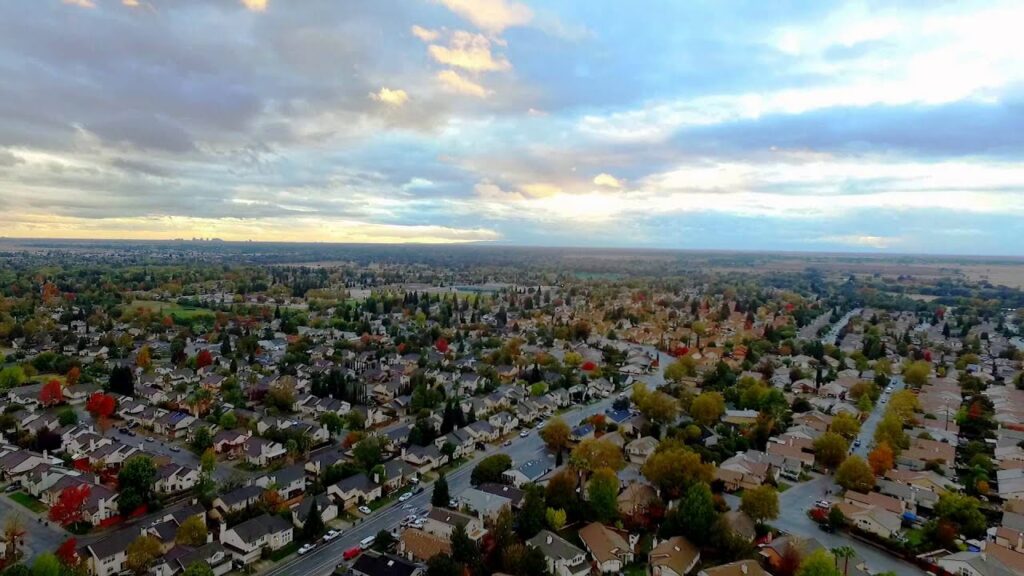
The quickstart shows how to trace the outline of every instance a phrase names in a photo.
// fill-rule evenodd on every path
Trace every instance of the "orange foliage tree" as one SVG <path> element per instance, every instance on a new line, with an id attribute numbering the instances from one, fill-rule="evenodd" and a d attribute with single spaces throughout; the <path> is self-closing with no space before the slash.
<path id="1" fill-rule="evenodd" d="M 72 366 L 68 371 L 66 375 L 66 382 L 68 386 L 72 386 L 76 385 L 81 375 L 81 369 L 77 366 Z"/>
<path id="2" fill-rule="evenodd" d="M 886 442 L 880 442 L 868 456 L 868 461 L 873 471 L 876 476 L 881 476 L 894 467 L 894 453 L 890 445 Z"/>

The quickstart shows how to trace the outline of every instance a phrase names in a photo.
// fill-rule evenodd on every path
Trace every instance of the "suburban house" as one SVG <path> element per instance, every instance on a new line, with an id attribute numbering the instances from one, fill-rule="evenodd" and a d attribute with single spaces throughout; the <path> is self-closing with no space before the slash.
<path id="1" fill-rule="evenodd" d="M 700 551 L 688 540 L 680 535 L 663 541 L 659 543 L 656 541 L 648 556 L 649 572 L 651 576 L 684 576 L 692 571 L 700 559 Z"/>
<path id="2" fill-rule="evenodd" d="M 341 504 L 342 509 L 350 509 L 382 497 L 381 487 L 375 483 L 364 473 L 360 473 L 353 476 L 346 478 L 327 488 L 327 494 L 336 498 Z"/>
<path id="3" fill-rule="evenodd" d="M 287 452 L 284 446 L 279 443 L 275 442 L 259 437 L 250 437 L 244 441 L 243 448 L 246 462 L 254 466 L 263 467 L 275 460 L 284 457 Z"/>
<path id="4" fill-rule="evenodd" d="M 547 529 L 540 531 L 537 535 L 527 541 L 528 545 L 541 551 L 547 562 L 548 570 L 556 576 L 584 576 L 590 573 L 590 566 L 586 559 L 586 553 L 582 550 Z"/>
<path id="5" fill-rule="evenodd" d="M 625 516 L 631 516 L 644 514 L 649 510 L 651 506 L 659 501 L 657 492 L 651 485 L 638 481 L 634 481 L 629 483 L 617 497 L 617 507 L 620 513 Z"/>
<path id="6" fill-rule="evenodd" d="M 591 554 L 598 570 L 603 573 L 618 573 L 627 565 L 632 563 L 634 558 L 634 549 L 638 540 L 637 536 L 618 530 L 610 528 L 598 522 L 593 522 L 579 530 L 579 536 L 587 551 Z"/>
<path id="7" fill-rule="evenodd" d="M 372 551 L 361 555 L 351 567 L 351 573 L 356 576 L 418 576 L 424 573 L 424 567 L 412 563 L 399 556 L 388 554 L 380 554 Z"/>
<path id="8" fill-rule="evenodd" d="M 486 533 L 483 523 L 479 518 L 458 512 L 447 508 L 433 507 L 426 516 L 423 530 L 436 536 L 449 539 L 456 526 L 463 526 L 470 540 L 479 541 Z"/>
<path id="9" fill-rule="evenodd" d="M 321 518 L 325 524 L 337 518 L 339 512 L 338 507 L 332 499 L 325 494 L 321 494 L 314 496 L 308 495 L 298 504 L 292 508 L 292 522 L 297 528 L 302 529 L 312 509 L 314 500 L 316 501 L 317 507 Z"/>
<path id="10" fill-rule="evenodd" d="M 220 541 L 232 554 L 236 560 L 243 564 L 248 565 L 259 559 L 263 549 L 276 550 L 289 544 L 293 538 L 293 525 L 278 515 L 263 514 L 230 528 L 226 528 L 224 524 L 221 525 Z"/>
<path id="11" fill-rule="evenodd" d="M 705 569 L 698 572 L 698 576 L 772 576 L 753 560 L 743 560 Z"/>
<path id="12" fill-rule="evenodd" d="M 157 493 L 164 494 L 172 494 L 182 492 L 190 489 L 198 483 L 200 478 L 199 470 L 186 466 L 178 465 L 173 463 L 164 465 L 157 469 L 154 484 L 154 489 Z"/>
<path id="13" fill-rule="evenodd" d="M 223 514 L 228 514 L 241 511 L 259 501 L 264 491 L 261 487 L 253 485 L 246 485 L 238 488 L 226 493 L 220 495 L 213 500 L 213 508 Z"/>
<path id="14" fill-rule="evenodd" d="M 503 473 L 503 479 L 510 484 L 518 488 L 526 484 L 535 482 L 545 475 L 550 470 L 544 461 L 537 459 L 533 459 L 522 463 L 518 467 L 507 470 Z"/>
<path id="15" fill-rule="evenodd" d="M 111 576 L 122 573 L 126 570 L 125 564 L 127 559 L 127 548 L 133 541 L 142 535 L 141 529 L 134 527 L 117 531 L 94 543 L 78 548 L 79 556 L 84 559 L 89 572 L 94 576 Z"/>
<path id="16" fill-rule="evenodd" d="M 626 444 L 625 449 L 626 455 L 630 462 L 642 465 L 653 454 L 657 447 L 658 441 L 654 438 L 650 436 L 645 436 L 636 439 Z"/>
<path id="17" fill-rule="evenodd" d="M 294 465 L 271 472 L 256 479 L 254 484 L 265 489 L 273 485 L 276 486 L 276 490 L 283 500 L 291 500 L 300 496 L 306 491 L 306 482 L 305 469 L 303 464 L 294 464 Z"/>

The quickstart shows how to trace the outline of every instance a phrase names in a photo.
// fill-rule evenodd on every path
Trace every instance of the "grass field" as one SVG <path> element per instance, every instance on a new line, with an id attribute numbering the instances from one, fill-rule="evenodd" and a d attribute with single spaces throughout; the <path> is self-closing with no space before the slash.
<path id="1" fill-rule="evenodd" d="M 39 501 L 26 493 L 20 492 L 16 492 L 9 495 L 11 499 L 32 511 L 36 513 L 39 513 L 47 511 L 47 507 Z"/>
<path id="2" fill-rule="evenodd" d="M 185 319 L 191 319 L 203 316 L 213 317 L 213 312 L 207 309 L 188 306 L 182 306 L 176 303 L 147 300 L 134 300 L 131 305 L 131 309 L 135 309 L 142 308 L 154 311 L 162 311 L 164 315 L 170 315 Z"/>

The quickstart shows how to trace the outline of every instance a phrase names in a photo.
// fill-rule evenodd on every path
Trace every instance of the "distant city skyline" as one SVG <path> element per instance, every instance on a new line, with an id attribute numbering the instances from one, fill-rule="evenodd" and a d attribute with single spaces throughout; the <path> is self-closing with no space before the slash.
<path id="1" fill-rule="evenodd" d="M 0 230 L 3 237 L 147 239 L 199 238 L 311 242 L 484 242 L 504 245 L 996 255 L 1024 255 L 1024 53 L 1018 47 L 1024 5 L 1018 2 L 724 3 L 476 0 L 385 0 L 355 4 L 325 0 L 42 0 L 0 4 Z"/>

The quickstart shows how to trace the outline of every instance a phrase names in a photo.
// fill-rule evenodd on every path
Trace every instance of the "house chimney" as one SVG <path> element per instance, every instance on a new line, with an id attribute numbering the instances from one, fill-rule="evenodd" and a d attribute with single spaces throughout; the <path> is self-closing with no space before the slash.
<path id="1" fill-rule="evenodd" d="M 222 519 L 219 524 L 219 541 L 222 542 L 224 541 L 224 536 L 226 532 L 226 522 Z"/>

